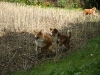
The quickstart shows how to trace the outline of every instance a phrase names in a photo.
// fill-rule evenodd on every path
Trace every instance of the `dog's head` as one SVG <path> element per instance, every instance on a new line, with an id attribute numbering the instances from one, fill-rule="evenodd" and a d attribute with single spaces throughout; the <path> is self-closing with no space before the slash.
<path id="1" fill-rule="evenodd" d="M 92 10 L 95 11 L 96 11 L 96 7 L 93 7 Z"/>
<path id="2" fill-rule="evenodd" d="M 43 34 L 42 35 L 42 30 L 40 31 L 34 31 L 35 34 L 34 35 L 35 39 L 39 39 L 42 38 Z"/>
<path id="3" fill-rule="evenodd" d="M 50 35 L 53 36 L 58 34 L 58 31 L 55 27 L 54 29 L 50 28 Z"/>

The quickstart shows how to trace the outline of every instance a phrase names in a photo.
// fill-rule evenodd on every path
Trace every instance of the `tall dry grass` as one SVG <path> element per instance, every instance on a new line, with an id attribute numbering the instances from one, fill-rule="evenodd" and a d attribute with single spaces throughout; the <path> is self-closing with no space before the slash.
<path id="1" fill-rule="evenodd" d="M 25 70 L 33 66 L 37 61 L 34 50 L 34 42 L 33 44 L 34 38 L 33 40 L 34 35 L 32 34 L 34 34 L 33 30 L 41 30 L 41 28 L 44 32 L 48 32 L 49 34 L 49 28 L 56 28 L 58 29 L 65 34 L 66 34 L 67 29 L 70 29 L 72 32 L 72 36 L 71 40 L 72 44 L 72 49 L 74 50 L 79 48 L 83 46 L 88 39 L 100 35 L 99 31 L 100 31 L 99 26 L 100 28 L 100 17 L 92 16 L 87 16 L 83 17 L 82 11 L 78 10 L 68 10 L 56 8 L 45 8 L 30 6 L 22 5 L 13 3 L 0 2 L 0 53 L 0 60 L 1 58 L 0 65 L 0 70 L 2 75 L 12 71 L 17 71 L 15 70 L 23 69 Z"/>
<path id="2" fill-rule="evenodd" d="M 80 22 L 84 22 L 83 18 L 82 13 L 83 12 L 79 11 L 71 10 L 73 11 L 61 9 L 50 8 L 46 8 L 45 10 L 45 8 L 30 6 L 23 5 L 23 6 L 18 4 L 14 4 L 1 2 L 0 5 L 0 26 L 2 26 L 1 30 L 3 28 L 5 28 L 18 31 L 26 31 L 31 32 L 35 29 L 43 29 L 44 31 L 48 31 L 50 27 L 53 27 L 61 29 L 62 26 L 69 26 L 69 23 L 74 23 L 78 21 Z"/>
<path id="3" fill-rule="evenodd" d="M 45 8 L 30 6 L 23 5 L 17 4 L 13 3 L 15 4 L 10 3 L 0 2 L 0 34 L 2 37 L 5 33 L 5 29 L 7 30 L 6 32 L 8 31 L 21 32 L 23 31 L 28 32 L 33 34 L 33 30 L 41 30 L 41 29 L 45 32 L 49 32 L 49 30 L 52 26 L 52 28 L 56 28 L 66 33 L 67 29 L 71 29 L 73 33 L 74 36 L 72 37 L 78 38 L 77 36 L 82 35 L 80 34 L 84 33 L 82 32 L 87 30 L 91 32 L 91 29 L 93 32 L 94 26 L 98 25 L 100 21 L 100 17 L 98 16 L 99 17 L 93 16 L 88 16 L 84 17 L 83 14 L 83 12 L 79 10 L 68 10 L 56 8 Z M 96 28 L 98 28 L 97 26 Z"/>

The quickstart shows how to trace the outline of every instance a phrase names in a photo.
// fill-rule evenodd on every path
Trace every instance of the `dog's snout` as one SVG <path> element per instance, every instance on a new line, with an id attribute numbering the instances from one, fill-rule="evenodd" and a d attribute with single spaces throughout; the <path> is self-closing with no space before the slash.
<path id="1" fill-rule="evenodd" d="M 37 39 L 39 38 L 35 35 L 34 38 Z"/>
<path id="2" fill-rule="evenodd" d="M 38 37 L 35 37 L 35 39 L 38 39 Z"/>
<path id="3" fill-rule="evenodd" d="M 49 34 L 52 36 L 52 33 Z"/>
<path id="4" fill-rule="evenodd" d="M 35 38 L 38 36 L 34 35 Z"/>

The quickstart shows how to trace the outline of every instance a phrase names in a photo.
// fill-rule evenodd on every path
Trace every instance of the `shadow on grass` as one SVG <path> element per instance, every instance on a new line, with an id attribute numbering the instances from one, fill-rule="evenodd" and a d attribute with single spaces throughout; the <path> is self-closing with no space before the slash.
<path id="1" fill-rule="evenodd" d="M 22 70 L 26 70 L 30 69 L 36 65 L 42 62 L 39 61 L 43 61 L 41 59 L 43 58 L 43 54 L 42 53 L 38 55 L 36 53 L 35 49 L 34 34 L 33 34 L 26 32 L 7 32 L 1 37 L 0 38 L 0 75 L 10 75 L 11 72 Z M 52 52 L 50 52 L 47 57 L 51 57 L 49 56 L 53 55 Z"/>
<path id="2" fill-rule="evenodd" d="M 36 55 L 35 52 L 34 47 L 35 49 L 34 42 L 34 35 L 27 32 L 7 32 L 4 36 L 0 37 L 0 72 L 1 72 L 0 74 L 3 75 L 10 74 L 10 72 L 14 71 L 23 70 L 23 69 L 25 70 L 31 68 L 33 65 L 34 67 L 34 61 L 37 60 L 35 56 Z"/>

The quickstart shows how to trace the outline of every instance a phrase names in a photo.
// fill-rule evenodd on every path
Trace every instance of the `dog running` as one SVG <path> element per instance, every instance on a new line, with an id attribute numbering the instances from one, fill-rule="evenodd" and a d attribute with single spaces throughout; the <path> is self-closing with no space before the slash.
<path id="1" fill-rule="evenodd" d="M 83 11 L 83 15 L 97 15 L 95 14 L 96 8 L 97 7 L 94 7 L 90 9 L 84 9 Z"/>

